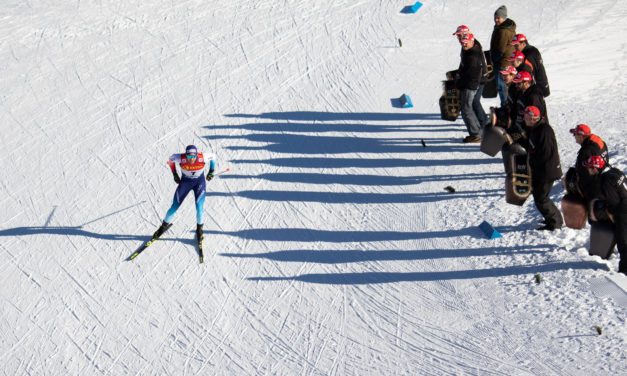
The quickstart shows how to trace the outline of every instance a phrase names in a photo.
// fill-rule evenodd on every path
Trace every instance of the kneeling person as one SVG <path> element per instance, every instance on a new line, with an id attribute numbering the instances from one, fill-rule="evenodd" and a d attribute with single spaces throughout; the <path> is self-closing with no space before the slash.
<path id="1" fill-rule="evenodd" d="M 589 174 L 599 181 L 598 184 L 599 189 L 590 203 L 590 209 L 589 214 L 592 222 L 601 221 L 612 221 L 617 243 L 617 247 L 620 255 L 619 272 L 627 275 L 627 183 L 624 175 L 619 169 L 610 167 L 601 156 L 592 156 L 582 164 L 587 169 Z"/>

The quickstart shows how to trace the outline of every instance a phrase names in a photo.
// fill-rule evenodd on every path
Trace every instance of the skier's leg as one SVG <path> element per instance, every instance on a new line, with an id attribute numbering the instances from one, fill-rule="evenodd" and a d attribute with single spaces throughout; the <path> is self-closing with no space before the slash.
<path id="1" fill-rule="evenodd" d="M 198 198 L 197 199 L 196 204 L 196 208 L 197 216 L 196 214 L 197 224 L 201 226 L 204 224 L 204 211 L 205 193 L 203 192 L 202 196 Z"/>
<path id="2" fill-rule="evenodd" d="M 193 185 L 190 185 L 188 181 L 183 179 L 177 188 L 174 195 L 172 204 L 167 212 L 165 217 L 164 222 L 171 223 L 176 212 L 187 195 L 193 187 Z"/>
<path id="3" fill-rule="evenodd" d="M 206 194 L 206 183 L 204 178 L 201 178 L 197 185 L 194 188 L 195 197 L 196 201 L 196 209 L 197 215 L 196 214 L 197 224 L 202 226 L 204 223 L 204 205 Z"/>

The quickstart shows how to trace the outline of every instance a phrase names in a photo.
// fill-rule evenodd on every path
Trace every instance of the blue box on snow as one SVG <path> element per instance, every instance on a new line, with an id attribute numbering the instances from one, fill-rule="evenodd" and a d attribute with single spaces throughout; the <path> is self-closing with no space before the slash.
<path id="1" fill-rule="evenodd" d="M 490 239 L 501 238 L 502 236 L 493 226 L 486 221 L 483 221 L 479 226 L 479 227 L 486 235 Z"/>
<path id="2" fill-rule="evenodd" d="M 402 13 L 415 13 L 419 10 L 423 3 L 417 2 L 414 5 L 410 6 L 406 6 L 402 11 Z"/>
<path id="3" fill-rule="evenodd" d="M 413 107 L 413 104 L 410 97 L 406 94 L 403 94 L 400 98 L 400 103 L 402 108 L 408 108 Z"/>

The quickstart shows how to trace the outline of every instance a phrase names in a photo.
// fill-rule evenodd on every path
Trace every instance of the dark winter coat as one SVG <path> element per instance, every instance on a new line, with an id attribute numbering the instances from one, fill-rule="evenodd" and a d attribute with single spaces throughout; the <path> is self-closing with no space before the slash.
<path id="1" fill-rule="evenodd" d="M 518 95 L 516 105 L 516 123 L 522 126 L 523 122 L 522 116 L 525 108 L 528 106 L 533 106 L 537 107 L 540 111 L 540 116 L 548 121 L 548 116 L 545 102 L 542 94 L 539 88 L 536 84 L 532 84 L 527 90 L 522 93 Z"/>
<path id="2" fill-rule="evenodd" d="M 483 69 L 485 65 L 485 61 L 481 47 L 479 44 L 475 43 L 473 47 L 468 50 L 462 50 L 461 56 L 461 60 L 458 71 L 458 76 L 456 82 L 456 87 L 461 90 L 468 89 L 473 90 L 477 90 L 481 81 L 483 74 Z"/>
<path id="3" fill-rule="evenodd" d="M 529 61 L 533 67 L 534 74 L 534 78 L 538 86 L 539 86 L 544 97 L 548 97 L 550 94 L 550 90 L 548 80 L 543 62 L 542 57 L 539 51 L 535 46 L 528 45 L 521 51 L 525 56 L 527 61 Z"/>
<path id="4" fill-rule="evenodd" d="M 538 183 L 558 180 L 562 175 L 560 159 L 555 135 L 553 129 L 543 117 L 536 126 L 529 128 L 528 135 L 528 147 L 529 159 L 532 175 L 532 180 Z"/>
<path id="5" fill-rule="evenodd" d="M 516 66 L 517 72 L 527 71 L 532 77 L 534 77 L 534 70 L 533 66 L 530 61 L 529 62 L 526 58 L 517 68 Z"/>
<path id="6" fill-rule="evenodd" d="M 624 174 L 619 170 L 615 168 L 610 168 L 608 171 L 604 172 L 600 175 L 600 180 L 601 194 L 605 201 L 606 201 L 607 211 L 615 217 L 618 215 L 627 216 L 627 182 Z"/>
<path id="7" fill-rule="evenodd" d="M 598 187 L 594 185 L 599 183 L 598 179 L 594 179 L 589 174 L 587 170 L 583 165 L 591 156 L 600 156 L 605 160 L 606 164 L 609 163 L 609 155 L 607 147 L 603 140 L 599 137 L 595 135 L 590 135 L 583 141 L 577 155 L 575 167 L 577 172 L 579 189 L 587 200 L 591 199 Z"/>
<path id="8" fill-rule="evenodd" d="M 475 45 L 477 45 L 481 51 L 482 58 L 481 60 L 482 66 L 481 73 L 480 84 L 485 84 L 488 80 L 489 75 L 488 72 L 488 64 L 486 60 L 486 55 L 481 44 L 478 40 L 475 39 Z"/>
<path id="9" fill-rule="evenodd" d="M 514 21 L 508 18 L 500 25 L 495 25 L 492 34 L 490 44 L 490 51 L 494 65 L 498 67 L 504 67 L 510 64 L 505 59 L 509 57 L 514 51 L 514 47 L 510 43 L 516 33 L 516 25 Z"/>
<path id="10" fill-rule="evenodd" d="M 516 119 L 518 115 L 517 110 L 517 100 L 521 93 L 519 89 L 512 82 L 507 89 L 507 98 L 505 104 L 499 108 L 494 109 L 497 117 L 496 123 L 495 125 L 505 128 L 514 141 L 517 143 L 522 136 L 523 138 L 525 133 L 520 126 L 516 124 Z"/>

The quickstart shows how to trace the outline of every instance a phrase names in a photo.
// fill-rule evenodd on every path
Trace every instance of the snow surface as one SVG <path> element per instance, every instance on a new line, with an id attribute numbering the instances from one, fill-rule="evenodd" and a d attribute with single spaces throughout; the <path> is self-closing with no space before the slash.
<path id="1" fill-rule="evenodd" d="M 625 292 L 617 286 L 617 255 L 607 262 L 587 255 L 588 229 L 535 232 L 540 217 L 530 199 L 522 208 L 505 204 L 502 162 L 460 142 L 466 134 L 462 121 L 441 121 L 437 104 L 445 71 L 458 67 L 459 45 L 451 34 L 459 24 L 467 24 L 484 46 L 488 47 L 497 1 L 430 0 L 414 15 L 400 13 L 409 1 L 141 1 L 4 0 L 0 6 L 0 157 L 3 167 L 0 173 L 0 373 L 7 375 L 397 375 L 401 374 L 560 375 L 627 374 Z M 627 46 L 624 37 L 627 2 L 607 0 L 530 1 L 508 3 L 510 17 L 542 52 L 553 92 L 546 104 L 558 139 L 564 170 L 573 163 L 578 147 L 567 130 L 584 121 L 608 143 L 614 166 L 627 170 L 627 142 L 625 137 Z M 131 263 L 124 260 L 159 227 L 176 189 L 165 161 L 190 142 L 218 155 L 218 168 L 232 171 L 207 185 L 205 263 L 199 264 L 194 245 L 194 209 L 191 198 L 180 209 L 170 232 Z M 504 238 L 488 240 L 477 226 L 486 219 L 496 226 Z M 392 105 L 403 92 L 410 95 L 415 107 L 403 110 Z M 564 193 L 557 183 L 551 197 L 558 203 Z M 483 100 L 486 109 L 496 101 Z"/>

